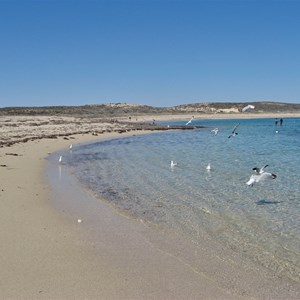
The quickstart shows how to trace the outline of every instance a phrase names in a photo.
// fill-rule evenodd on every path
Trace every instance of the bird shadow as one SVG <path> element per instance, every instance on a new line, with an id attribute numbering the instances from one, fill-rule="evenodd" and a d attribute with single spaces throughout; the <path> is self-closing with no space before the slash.
<path id="1" fill-rule="evenodd" d="M 260 200 L 255 203 L 258 205 L 263 205 L 278 204 L 282 202 L 283 201 L 276 201 L 264 200 Z"/>

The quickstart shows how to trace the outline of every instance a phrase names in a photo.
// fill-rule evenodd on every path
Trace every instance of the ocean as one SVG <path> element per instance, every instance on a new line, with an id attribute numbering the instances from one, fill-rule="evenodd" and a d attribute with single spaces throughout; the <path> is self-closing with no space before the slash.
<path id="1" fill-rule="evenodd" d="M 64 163 L 85 187 L 107 200 L 125 214 L 148 223 L 169 228 L 179 234 L 191 238 L 195 244 L 201 243 L 200 232 L 204 232 L 212 239 L 256 263 L 269 269 L 279 276 L 286 276 L 300 283 L 300 118 L 284 118 L 282 126 L 276 125 L 274 119 L 235 119 L 193 120 L 191 125 L 206 127 L 200 129 L 157 132 L 149 134 L 117 138 L 75 147 L 70 151 L 64 152 Z M 254 172 L 253 168 L 268 165 L 266 171 L 277 175 L 276 179 L 263 181 L 248 187 L 246 183 Z M 160 124 L 184 125 L 186 121 L 173 121 Z M 236 124 L 238 136 L 228 138 Z M 172 169 L 170 165 L 171 160 L 176 161 L 178 165 Z M 210 131 L 217 127 L 219 131 L 216 136 Z M 212 170 L 205 169 L 209 163 Z"/>

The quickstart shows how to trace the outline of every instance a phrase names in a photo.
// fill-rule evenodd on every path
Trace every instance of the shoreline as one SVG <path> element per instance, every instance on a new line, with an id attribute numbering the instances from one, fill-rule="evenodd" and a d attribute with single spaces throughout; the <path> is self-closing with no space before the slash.
<path id="1" fill-rule="evenodd" d="M 179 114 L 169 115 L 156 115 L 142 116 L 138 117 L 138 119 L 142 118 L 146 121 L 152 121 L 153 119 L 157 121 L 163 121 L 188 120 L 192 116 L 194 116 L 195 120 L 218 119 L 253 119 L 268 118 L 272 119 L 279 118 L 300 118 L 300 113 L 263 113 L 222 113 L 218 114 L 198 113 L 191 112 L 191 113 L 183 115 L 183 114 L 177 115 Z"/>
<path id="2" fill-rule="evenodd" d="M 144 238 L 146 228 L 143 224 L 120 215 L 110 206 L 88 195 L 88 206 L 82 225 L 77 222 L 77 218 L 71 217 L 70 212 L 53 205 L 53 197 L 59 204 L 62 197 L 73 201 L 76 194 L 80 201 L 87 196 L 74 186 L 78 193 L 68 194 L 64 187 L 59 193 L 51 188 L 45 177 L 46 158 L 48 153 L 67 149 L 70 142 L 62 138 L 54 141 L 44 140 L 31 141 L 25 144 L 16 144 L 10 147 L 8 155 L 5 148 L 0 148 L 1 164 L 6 165 L 0 169 L 1 178 L 5 178 L 1 184 L 1 253 L 4 258 L 1 275 L 1 296 L 6 299 L 71 299 L 78 298 L 97 299 L 182 299 L 186 297 L 192 299 L 201 298 L 228 299 L 242 299 L 216 285 L 204 276 L 195 273 L 192 269 L 168 254 L 150 245 Z M 101 215 L 102 231 L 97 230 L 97 241 L 92 240 L 95 227 L 86 226 L 95 222 L 95 211 Z M 81 135 L 74 139 L 79 143 L 98 141 L 100 137 Z M 113 138 L 119 136 L 116 132 L 102 135 L 100 139 Z M 94 222 L 87 219 L 94 215 Z M 81 211 L 80 216 L 85 214 Z"/>
<path id="3" fill-rule="evenodd" d="M 158 126 L 153 124 L 153 121 L 161 121 L 165 122 L 179 120 L 189 120 L 193 115 L 196 120 L 202 120 L 210 119 L 214 120 L 221 119 L 237 119 L 270 118 L 293 118 L 300 117 L 300 114 L 295 113 L 277 114 L 246 113 L 224 114 L 208 114 L 190 113 L 192 114 L 168 115 L 150 115 L 130 117 L 114 117 L 112 116 L 110 120 L 106 119 L 77 117 L 45 116 L 0 116 L 0 147 L 9 147 L 16 143 L 25 143 L 29 141 L 48 139 L 55 139 L 63 137 L 65 139 L 72 139 L 72 135 L 87 135 L 91 134 L 96 136 L 100 136 L 105 133 L 114 133 L 112 132 L 125 133 L 131 131 L 137 132 L 141 130 L 171 130 L 165 126 Z M 184 129 L 185 126 L 183 126 L 177 129 Z"/>
<path id="4" fill-rule="evenodd" d="M 268 298 L 271 294 L 273 299 L 281 299 L 288 295 L 290 299 L 297 299 L 299 290 L 295 285 L 269 275 L 260 277 L 266 271 L 249 265 L 244 268 L 239 267 L 244 263 L 241 257 L 233 257 L 226 262 L 220 253 L 225 249 L 213 250 L 217 245 L 212 243 L 207 239 L 203 239 L 204 246 L 185 249 L 187 241 L 167 231 L 159 231 L 148 224 L 127 218 L 103 200 L 97 199 L 85 191 L 78 188 L 72 180 L 61 185 L 61 191 L 53 190 L 45 174 L 47 162 L 45 158 L 51 153 L 68 149 L 70 143 L 88 143 L 121 136 L 117 131 L 96 136 L 92 134 L 80 134 L 69 136 L 67 140 L 62 136 L 55 139 L 39 139 L 0 148 L 0 157 L 1 161 L 0 174 L 3 179 L 0 186 L 1 224 L 1 253 L 5 259 L 2 266 L 1 293 L 2 298 L 41 299 L 97 298 L 106 299 L 249 299 Z M 149 131 L 128 132 L 121 135 L 145 134 Z M 87 206 L 82 206 L 82 199 L 87 199 Z M 65 201 L 71 205 L 66 207 L 58 205 L 64 205 Z M 75 189 L 66 188 L 70 183 Z M 76 221 L 80 218 L 84 221 L 80 224 Z M 74 207 L 73 213 L 68 209 Z M 76 197 L 77 205 L 73 202 Z"/>
<path id="5" fill-rule="evenodd" d="M 62 168 L 60 180 L 57 176 L 57 163 L 50 162 L 50 178 L 53 193 L 52 200 L 56 209 L 78 227 L 77 221 L 78 216 L 82 222 L 78 235 L 80 242 L 85 244 L 88 248 L 93 250 L 97 264 L 105 265 L 106 272 L 114 279 L 103 286 L 98 282 L 98 289 L 109 289 L 108 295 L 102 299 L 182 299 L 186 298 L 193 299 L 201 298 L 226 299 L 248 299 L 235 294 L 213 281 L 205 275 L 197 272 L 194 268 L 169 251 L 168 247 L 158 247 L 157 242 L 166 237 L 163 231 L 157 230 L 157 227 L 140 220 L 130 217 L 111 203 L 87 190 L 78 182 L 76 178 L 69 174 L 69 170 Z M 96 277 L 103 276 L 101 271 L 99 274 L 88 273 L 92 280 Z M 56 201 L 64 194 L 64 202 Z"/>

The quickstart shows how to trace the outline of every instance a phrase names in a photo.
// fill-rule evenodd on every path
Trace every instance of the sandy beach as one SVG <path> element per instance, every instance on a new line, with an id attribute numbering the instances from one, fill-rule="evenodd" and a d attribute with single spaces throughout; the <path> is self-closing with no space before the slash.
<path id="1" fill-rule="evenodd" d="M 127 128 L 120 124 L 79 124 L 73 119 L 60 119 L 49 123 L 49 117 L 37 117 L 21 118 L 1 117 L 1 140 L 3 144 L 0 150 L 0 215 L 1 263 L 0 298 L 5 299 L 299 299 L 300 287 L 296 283 L 272 277 L 267 271 L 248 264 L 241 268 L 242 261 L 241 257 L 235 257 L 230 253 L 224 253 L 225 258 L 218 256 L 222 249 L 204 237 L 203 247 L 195 249 L 190 248 L 183 251 L 187 258 L 177 255 L 184 247 L 186 241 L 177 239 L 166 232 L 159 232 L 154 228 L 138 220 L 131 219 L 121 214 L 110 205 L 79 188 L 76 180 L 67 176 L 63 167 L 60 171 L 65 180 L 58 189 L 59 183 L 54 175 L 58 168 L 45 172 L 48 163 L 46 159 L 49 155 L 77 144 L 96 141 L 120 136 L 118 130 Z M 195 270 L 192 263 L 193 251 L 198 251 L 197 257 L 203 257 L 202 271 Z M 176 116 L 151 116 L 143 119 L 147 121 L 153 119 L 159 120 L 176 119 Z M 149 131 L 127 131 L 121 136 L 150 133 Z M 44 122 L 45 125 L 32 125 L 39 122 Z M 49 185 L 49 176 L 55 181 Z"/>
<path id="2" fill-rule="evenodd" d="M 286 300 L 300 300 L 300 84 L 298 28 L 300 28 L 300 0 L 253 1 L 249 0 L 116 0 L 0 0 L 1 47 L 0 118 L 0 300 Z"/>

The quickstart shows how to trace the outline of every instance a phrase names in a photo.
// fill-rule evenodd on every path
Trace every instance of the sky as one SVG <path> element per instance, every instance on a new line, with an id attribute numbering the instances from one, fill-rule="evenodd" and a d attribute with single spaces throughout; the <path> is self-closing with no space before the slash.
<path id="1" fill-rule="evenodd" d="M 274 101 L 300 104 L 300 0 L 267 0 L 263 1 L 245 0 L 106 0 L 0 0 L 0 107 L 21 106 L 82 105 L 89 104 L 120 103 L 141 104 L 168 107 L 183 104 L 207 102 L 237 102 Z"/>

